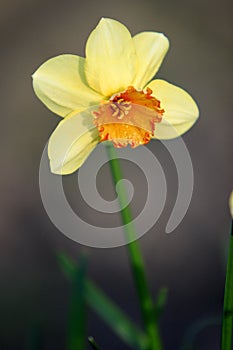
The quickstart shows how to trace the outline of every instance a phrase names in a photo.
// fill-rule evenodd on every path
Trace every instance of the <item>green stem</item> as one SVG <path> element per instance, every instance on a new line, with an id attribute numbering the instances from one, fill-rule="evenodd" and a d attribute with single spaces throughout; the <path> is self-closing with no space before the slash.
<path id="1" fill-rule="evenodd" d="M 233 319 L 233 222 L 232 220 L 231 227 L 231 232 L 229 250 L 226 277 L 225 288 L 224 301 L 223 316 L 222 327 L 221 350 L 231 350 L 232 348 L 232 341 Z"/>
<path id="2" fill-rule="evenodd" d="M 122 219 L 125 228 L 127 239 L 132 242 L 127 245 L 129 258 L 135 282 L 140 304 L 142 318 L 143 320 L 144 326 L 150 342 L 150 350 L 161 350 L 162 346 L 158 326 L 156 320 L 154 306 L 150 293 L 146 277 L 144 263 L 139 244 L 138 243 L 132 222 L 132 214 L 129 205 L 127 207 L 127 196 L 119 181 L 123 179 L 120 163 L 115 150 L 110 143 L 106 147 L 109 158 L 109 162 L 113 180 L 115 187 L 118 182 L 118 196 Z"/>

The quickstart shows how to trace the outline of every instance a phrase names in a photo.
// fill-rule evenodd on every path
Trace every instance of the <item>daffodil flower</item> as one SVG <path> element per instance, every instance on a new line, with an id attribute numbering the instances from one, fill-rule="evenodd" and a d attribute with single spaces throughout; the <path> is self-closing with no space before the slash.
<path id="1" fill-rule="evenodd" d="M 61 55 L 50 59 L 39 67 L 33 76 L 33 87 L 38 98 L 51 110 L 63 118 L 49 139 L 48 152 L 50 160 L 51 172 L 59 174 L 70 174 L 79 168 L 99 142 L 109 140 L 117 147 L 124 147 L 128 145 L 135 147 L 148 143 L 151 138 L 164 139 L 170 139 L 181 135 L 191 128 L 197 119 L 199 114 L 197 106 L 193 99 L 186 91 L 163 80 L 151 80 L 158 70 L 169 47 L 169 41 L 162 33 L 150 32 L 142 32 L 132 37 L 127 28 L 116 20 L 103 18 L 91 33 L 86 44 L 86 58 L 68 54 Z"/>
<path id="2" fill-rule="evenodd" d="M 230 195 L 229 202 L 230 213 L 233 220 L 233 190 Z"/>

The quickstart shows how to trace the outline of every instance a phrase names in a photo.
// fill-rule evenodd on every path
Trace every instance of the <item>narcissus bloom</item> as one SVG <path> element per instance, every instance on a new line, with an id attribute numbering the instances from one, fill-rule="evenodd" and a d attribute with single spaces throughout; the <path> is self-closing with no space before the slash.
<path id="1" fill-rule="evenodd" d="M 233 218 L 233 190 L 230 195 L 229 202 L 230 213 L 232 218 Z"/>
<path id="2" fill-rule="evenodd" d="M 133 37 L 124 25 L 113 19 L 101 19 L 98 25 L 91 33 L 86 44 L 86 58 L 68 54 L 60 55 L 49 60 L 40 66 L 33 76 L 33 87 L 38 98 L 51 110 L 63 118 L 49 139 L 48 153 L 52 172 L 60 174 L 69 174 L 78 169 L 98 143 L 107 140 L 112 141 L 115 147 L 124 147 L 128 145 L 135 147 L 148 143 L 151 138 L 168 139 L 181 135 L 191 128 L 197 119 L 199 114 L 197 106 L 193 99 L 186 91 L 163 80 L 151 80 L 158 70 L 169 47 L 169 41 L 162 33 L 150 32 L 142 32 Z"/>

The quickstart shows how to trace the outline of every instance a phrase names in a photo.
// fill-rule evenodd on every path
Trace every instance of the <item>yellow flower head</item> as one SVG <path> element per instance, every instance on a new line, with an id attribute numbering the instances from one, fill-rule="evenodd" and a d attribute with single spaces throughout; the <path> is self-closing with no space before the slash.
<path id="1" fill-rule="evenodd" d="M 38 98 L 52 111 L 64 118 L 50 137 L 48 150 L 50 161 L 51 171 L 58 174 L 69 174 L 78 169 L 99 142 L 110 140 L 117 147 L 124 147 L 128 145 L 135 147 L 148 143 L 151 138 L 168 139 L 181 135 L 191 128 L 197 119 L 199 112 L 196 104 L 190 95 L 182 89 L 163 80 L 151 80 L 158 70 L 169 47 L 169 41 L 162 33 L 150 32 L 142 32 L 133 37 L 125 26 L 116 20 L 103 18 L 91 33 L 86 44 L 86 58 L 68 54 L 61 55 L 53 58 L 41 65 L 33 75 L 33 87 Z"/>
<path id="2" fill-rule="evenodd" d="M 230 195 L 229 202 L 230 213 L 233 220 L 233 190 Z"/>

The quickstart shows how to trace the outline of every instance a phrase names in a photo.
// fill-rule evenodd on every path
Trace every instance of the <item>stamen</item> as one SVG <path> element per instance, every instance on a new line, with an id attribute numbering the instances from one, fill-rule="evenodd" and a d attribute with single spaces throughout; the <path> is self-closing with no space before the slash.
<path id="1" fill-rule="evenodd" d="M 100 105 L 98 111 L 93 111 L 94 122 L 100 134 L 100 141 L 112 140 L 114 146 L 120 148 L 129 145 L 134 148 L 140 145 L 148 143 L 154 134 L 155 124 L 161 122 L 164 111 L 160 106 L 160 101 L 155 98 L 152 94 L 152 90 L 148 87 L 145 91 L 137 90 L 130 85 L 125 91 L 113 95 L 107 103 Z"/>

